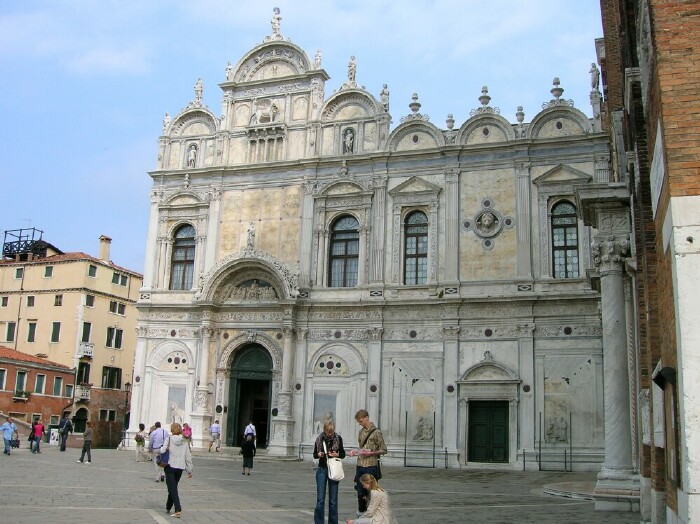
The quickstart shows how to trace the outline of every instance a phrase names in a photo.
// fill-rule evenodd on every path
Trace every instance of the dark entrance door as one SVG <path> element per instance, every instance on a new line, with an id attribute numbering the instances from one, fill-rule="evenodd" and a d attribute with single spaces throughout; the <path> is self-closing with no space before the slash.
<path id="1" fill-rule="evenodd" d="M 267 446 L 270 409 L 272 366 L 272 360 L 266 349 L 258 344 L 250 344 L 239 351 L 232 364 L 227 425 L 226 444 L 230 446 L 239 446 L 242 440 L 244 428 L 252 420 L 256 428 L 257 438 L 257 446 L 263 448 Z"/>
<path id="2" fill-rule="evenodd" d="M 508 462 L 508 425 L 509 407 L 507 401 L 480 401 L 469 403 L 468 461 L 475 462 Z"/>

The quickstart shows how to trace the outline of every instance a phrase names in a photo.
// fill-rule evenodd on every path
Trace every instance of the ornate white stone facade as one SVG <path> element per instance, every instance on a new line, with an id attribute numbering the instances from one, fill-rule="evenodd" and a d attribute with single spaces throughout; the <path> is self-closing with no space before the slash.
<path id="1" fill-rule="evenodd" d="M 408 462 L 428 464 L 437 448 L 452 466 L 491 462 L 506 467 L 537 467 L 532 458 L 539 445 L 550 461 L 562 460 L 572 451 L 576 469 L 598 469 L 604 457 L 603 359 L 600 299 L 585 277 L 592 264 L 589 229 L 574 218 L 576 266 L 566 278 L 555 278 L 553 266 L 552 208 L 561 200 L 575 204 L 574 188 L 591 182 L 608 152 L 607 138 L 588 117 L 563 98 L 557 79 L 551 99 L 528 125 L 520 108 L 514 125 L 491 107 L 487 87 L 478 98 L 480 104 L 457 130 L 451 115 L 444 130 L 429 121 L 415 95 L 399 125 L 392 130 L 388 89 L 374 96 L 354 81 L 362 66 L 351 62 L 347 83 L 324 99 L 326 75 L 319 61 L 282 36 L 278 18 L 272 34 L 223 72 L 220 118 L 203 104 L 200 81 L 193 102 L 165 123 L 154 180 L 132 404 L 132 423 L 166 420 L 169 397 L 185 388 L 184 418 L 193 421 L 196 446 L 208 442 L 207 427 L 215 417 L 221 420 L 227 445 L 236 444 L 243 418 L 264 416 L 265 441 L 270 454 L 295 456 L 300 444 L 311 444 L 322 420 L 331 416 L 350 445 L 357 431 L 353 413 L 364 407 L 381 428 L 391 451 L 388 460 L 403 461 L 404 445 L 411 450 Z M 334 223 L 344 216 L 357 221 L 356 284 L 333 288 L 329 273 Z M 406 285 L 408 217 L 417 211 L 426 216 L 424 278 Z M 185 289 L 172 289 L 175 234 L 184 224 L 194 227 L 191 284 Z M 486 445 L 486 461 L 474 442 L 482 424 L 505 431 L 505 440 Z M 175 368 L 163 359 L 177 352 L 188 362 Z M 266 400 L 263 416 L 247 406 Z M 489 406 L 504 414 L 503 421 L 491 420 Z"/>

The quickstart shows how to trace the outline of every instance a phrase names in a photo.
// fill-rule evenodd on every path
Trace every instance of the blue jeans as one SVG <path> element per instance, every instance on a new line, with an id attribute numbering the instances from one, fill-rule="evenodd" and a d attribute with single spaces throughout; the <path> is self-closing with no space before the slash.
<path id="1" fill-rule="evenodd" d="M 11 448 L 10 444 L 11 440 L 9 439 L 4 439 L 4 453 L 9 455 L 10 453 Z"/>
<path id="2" fill-rule="evenodd" d="M 324 517 L 326 490 L 326 485 L 328 485 L 329 505 L 329 513 L 328 524 L 338 524 L 338 493 L 339 481 L 333 481 L 328 478 L 328 469 L 324 467 L 317 467 L 316 472 L 317 498 L 317 503 L 314 512 L 314 524 L 324 524 Z"/>
<path id="3" fill-rule="evenodd" d="M 175 512 L 180 512 L 182 511 L 178 490 L 178 484 L 183 473 L 182 469 L 171 468 L 170 466 L 165 466 L 164 471 L 168 493 L 166 504 L 166 508 L 168 512 L 174 507 Z"/>

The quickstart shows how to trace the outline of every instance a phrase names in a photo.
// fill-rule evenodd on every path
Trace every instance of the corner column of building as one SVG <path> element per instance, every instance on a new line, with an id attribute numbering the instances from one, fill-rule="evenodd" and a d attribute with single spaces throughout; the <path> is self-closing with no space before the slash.
<path id="1" fill-rule="evenodd" d="M 386 199 L 387 177 L 385 174 L 380 176 L 375 176 L 373 180 L 374 186 L 374 193 L 373 214 L 374 218 L 373 237 L 371 240 L 371 250 L 372 254 L 370 272 L 370 284 L 379 284 L 383 283 L 384 263 L 385 223 L 386 207 Z"/>
<path id="2" fill-rule="evenodd" d="M 579 196 L 587 208 L 584 212 L 589 218 L 588 222 L 597 229 L 592 245 L 592 252 L 600 277 L 603 356 L 603 370 L 605 433 L 605 460 L 598 477 L 594 494 L 596 510 L 639 511 L 640 481 L 633 465 L 632 442 L 632 430 L 630 406 L 630 383 L 627 338 L 627 321 L 625 287 L 625 262 L 630 250 L 630 225 L 629 208 L 625 203 L 599 192 L 595 204 Z"/>
<path id="3" fill-rule="evenodd" d="M 368 391 L 367 402 L 365 408 L 370 413 L 370 417 L 380 422 L 381 418 L 379 399 L 383 395 L 381 380 L 381 360 L 382 346 L 383 328 L 379 326 L 373 326 L 367 330 L 369 335 L 368 350 L 368 368 L 367 373 L 368 385 L 367 383 Z"/>
<path id="4" fill-rule="evenodd" d="M 290 325 L 286 325 L 282 328 L 283 338 L 282 377 L 280 389 L 277 393 L 276 404 L 277 413 L 273 413 L 271 423 L 270 442 L 267 449 L 269 455 L 289 457 L 294 455 L 293 431 L 294 427 L 294 420 L 292 416 L 291 403 L 292 392 L 291 387 L 294 356 L 294 328 Z"/>
<path id="5" fill-rule="evenodd" d="M 529 163 L 521 163 L 516 165 L 516 205 L 517 221 L 516 225 L 517 243 L 517 278 L 532 279 L 532 246 L 530 229 L 531 225 L 530 170 Z"/>
<path id="6" fill-rule="evenodd" d="M 160 194 L 156 191 L 151 191 L 151 205 L 148 228 L 147 239 L 146 255 L 144 271 L 143 289 L 151 289 L 157 279 L 157 268 L 155 252 L 158 245 L 157 236 L 158 238 L 158 228 L 159 222 L 158 218 L 160 198 Z"/>
<path id="7" fill-rule="evenodd" d="M 206 238 L 205 240 L 206 244 L 204 259 L 203 271 L 205 274 L 215 265 L 216 259 L 216 255 L 219 233 L 219 224 L 221 217 L 221 205 L 222 191 L 219 189 L 212 189 L 209 195 L 210 199 Z"/>
<path id="8" fill-rule="evenodd" d="M 313 229 L 313 206 L 314 208 L 313 194 L 316 189 L 316 182 L 312 180 L 304 181 L 303 188 L 302 215 L 300 233 L 300 264 L 299 285 L 301 289 L 311 287 L 312 282 L 311 273 L 311 252 Z"/>
<path id="9" fill-rule="evenodd" d="M 128 435 L 132 437 L 138 430 L 138 424 L 148 420 L 148 414 L 145 408 L 142 404 L 144 396 L 143 394 L 144 382 L 144 373 L 146 361 L 147 345 L 147 327 L 138 325 L 134 361 L 133 380 L 131 397 L 130 412 Z M 132 443 L 133 439 L 127 437 L 127 442 Z"/>

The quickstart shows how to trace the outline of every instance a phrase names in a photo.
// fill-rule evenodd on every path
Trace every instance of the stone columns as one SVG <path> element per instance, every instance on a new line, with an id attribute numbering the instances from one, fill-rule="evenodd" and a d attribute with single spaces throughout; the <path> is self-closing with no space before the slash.
<path id="1" fill-rule="evenodd" d="M 457 439 L 459 432 L 457 425 L 458 415 L 458 397 L 456 381 L 460 379 L 459 372 L 459 337 L 460 327 L 457 325 L 448 325 L 442 327 L 443 333 L 444 354 L 443 371 L 443 381 L 446 389 L 442 392 L 436 392 L 436 396 L 443 394 L 445 399 L 443 409 L 444 417 L 442 422 L 443 426 L 442 436 L 443 434 L 442 446 L 448 449 L 449 453 L 458 453 L 457 447 L 458 445 Z"/>
<path id="2" fill-rule="evenodd" d="M 212 328 L 207 321 L 201 327 L 202 339 L 200 349 L 200 355 L 197 385 L 195 391 L 194 408 L 194 412 L 191 417 L 193 430 L 193 443 L 194 447 L 205 447 L 209 439 L 209 428 L 211 424 L 211 415 L 208 409 L 208 398 L 209 394 L 208 387 L 208 363 L 211 339 L 218 331 Z"/>
<path id="3" fill-rule="evenodd" d="M 143 398 L 144 376 L 147 348 L 147 329 L 144 325 L 136 327 L 137 335 L 135 350 L 130 412 L 130 426 L 128 429 L 129 433 L 135 434 L 138 430 L 138 424 L 143 420 L 148 420 L 146 411 L 142 404 Z"/>
<path id="4" fill-rule="evenodd" d="M 367 402 L 365 408 L 370 414 L 370 418 L 375 417 L 375 420 L 380 421 L 381 414 L 380 411 L 379 398 L 384 396 L 381 390 L 382 386 L 381 379 L 381 362 L 382 344 L 383 328 L 378 326 L 372 326 L 367 331 L 369 335 L 368 346 L 368 356 L 367 385 L 368 389 L 367 398 Z"/>
<path id="5" fill-rule="evenodd" d="M 305 181 L 303 185 L 304 190 L 302 204 L 302 212 L 300 242 L 300 266 L 299 285 L 301 289 L 311 287 L 312 280 L 311 275 L 311 252 L 313 228 L 314 207 L 313 194 L 316 188 L 316 183 L 313 181 Z"/>
<path id="6" fill-rule="evenodd" d="M 284 339 L 283 344 L 282 373 L 280 391 L 277 392 L 276 407 L 277 413 L 273 408 L 272 426 L 270 434 L 270 441 L 268 447 L 268 454 L 274 456 L 282 456 L 289 457 L 294 456 L 295 450 L 293 439 L 294 420 L 292 416 L 291 401 L 292 394 L 291 387 L 294 356 L 293 348 L 294 329 L 290 326 L 284 326 L 282 330 Z"/>
<path id="7" fill-rule="evenodd" d="M 605 461 L 599 474 L 595 491 L 596 509 L 637 511 L 640 504 L 629 497 L 634 490 L 639 497 L 639 480 L 632 463 L 632 451 L 630 405 L 630 389 L 627 347 L 627 337 L 624 284 L 623 278 L 625 257 L 629 254 L 629 240 L 611 235 L 607 236 L 599 235 L 593 244 L 592 249 L 600 274 L 601 300 L 603 335 L 604 391 L 605 432 Z"/>
<path id="8" fill-rule="evenodd" d="M 158 216 L 159 212 L 160 194 L 156 191 L 151 191 L 151 207 L 148 228 L 146 258 L 145 262 L 143 288 L 146 289 L 152 289 L 154 286 L 154 281 L 157 281 L 157 275 L 156 256 L 155 252 L 157 244 L 158 230 L 159 223 Z"/>
<path id="9" fill-rule="evenodd" d="M 451 284 L 458 283 L 459 279 L 459 269 L 458 265 L 459 261 L 459 233 L 460 229 L 459 224 L 459 170 L 455 169 L 446 169 L 445 174 L 445 282 Z"/>
<path id="10" fill-rule="evenodd" d="M 212 189 L 210 192 L 209 213 L 207 226 L 206 243 L 204 258 L 204 273 L 208 272 L 214 265 L 216 261 L 216 253 L 218 241 L 219 224 L 221 212 L 221 203 L 222 191 L 219 189 Z"/>
<path id="11" fill-rule="evenodd" d="M 532 279 L 532 262 L 531 221 L 530 175 L 529 164 L 524 163 L 516 165 L 516 211 L 517 215 L 516 230 L 517 246 L 516 250 L 517 254 L 517 278 Z"/>
<path id="12" fill-rule="evenodd" d="M 384 264 L 385 224 L 384 224 L 386 213 L 386 199 L 387 177 L 383 175 L 374 178 L 374 215 L 375 219 L 373 231 L 373 238 L 371 244 L 371 251 L 370 284 L 380 284 L 383 282 Z"/>

